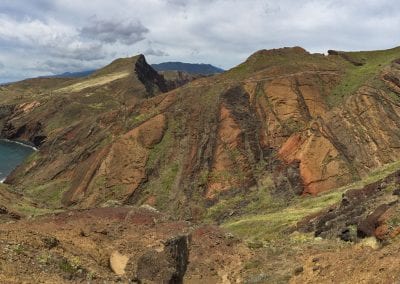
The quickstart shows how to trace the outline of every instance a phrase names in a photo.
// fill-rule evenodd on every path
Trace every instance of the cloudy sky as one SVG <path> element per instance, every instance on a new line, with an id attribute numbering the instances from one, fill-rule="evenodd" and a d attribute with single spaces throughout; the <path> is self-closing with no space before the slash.
<path id="1" fill-rule="evenodd" d="M 22 78 L 97 68 L 119 57 L 126 57 L 141 53 L 145 54 L 150 63 L 157 63 L 167 61 L 176 61 L 209 63 L 228 69 L 240 63 L 256 50 L 287 46 L 300 45 L 312 52 L 324 52 L 329 49 L 352 50 L 384 49 L 400 45 L 400 6 L 396 0 L 247 0 L 95 0 L 88 1 L 75 0 L 0 0 L 0 82 L 14 81 Z"/>

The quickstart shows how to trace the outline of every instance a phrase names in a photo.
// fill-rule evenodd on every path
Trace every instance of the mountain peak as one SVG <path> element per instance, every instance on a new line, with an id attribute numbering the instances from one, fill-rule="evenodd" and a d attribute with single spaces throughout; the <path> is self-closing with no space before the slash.
<path id="1" fill-rule="evenodd" d="M 141 54 L 135 56 L 123 58 L 119 58 L 113 61 L 109 64 L 93 73 L 91 77 L 101 76 L 112 73 L 123 72 L 129 72 L 129 73 L 133 70 L 132 67 L 137 63 L 135 62 L 142 61 L 140 62 L 146 61 L 144 56 L 145 55 Z"/>

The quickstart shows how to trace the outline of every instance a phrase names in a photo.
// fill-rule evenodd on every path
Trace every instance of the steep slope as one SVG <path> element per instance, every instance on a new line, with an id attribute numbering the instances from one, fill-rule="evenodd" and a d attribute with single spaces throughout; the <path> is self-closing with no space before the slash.
<path id="1" fill-rule="evenodd" d="M 222 199 L 264 184 L 270 179 L 268 192 L 274 196 L 290 199 L 299 194 L 315 194 L 347 184 L 366 176 L 371 170 L 399 159 L 399 107 L 395 93 L 397 87 L 399 48 L 379 53 L 381 63 L 377 64 L 376 55 L 361 54 L 363 64 L 355 65 L 348 58 L 360 56 L 349 52 L 348 56 L 311 54 L 298 47 L 256 52 L 244 63 L 221 75 L 196 80 L 182 87 L 164 94 L 168 89 L 168 85 L 163 78 L 146 64 L 143 56 L 118 60 L 86 79 L 62 82 L 48 91 L 53 96 L 43 96 L 43 101 L 39 100 L 17 106 L 17 111 L 6 118 L 2 133 L 3 137 L 24 139 L 42 145 L 39 154 L 17 170 L 7 181 L 22 189 L 35 184 L 42 190 L 55 191 L 57 201 L 63 192 L 63 205 L 85 207 L 97 206 L 112 200 L 123 203 L 138 204 L 147 203 L 160 209 L 170 209 L 180 215 L 202 218 L 208 214 L 206 208 Z M 357 76 L 354 92 L 339 94 L 348 79 Z M 337 108 L 331 102 L 332 96 L 336 97 Z"/>
<path id="2" fill-rule="evenodd" d="M 45 203 L 59 204 L 64 191 L 69 188 L 73 170 L 99 149 L 112 142 L 114 135 L 118 135 L 137 122 L 132 119 L 128 119 L 127 114 L 132 111 L 137 103 L 146 99 L 167 91 L 167 81 L 147 64 L 143 56 L 135 57 L 117 60 L 87 78 L 81 79 L 35 79 L 3 87 L 1 95 L 5 98 L 0 123 L 2 127 L 1 134 L 2 138 L 23 140 L 40 147 L 40 151 L 31 157 L 29 161 L 18 171 L 9 177 L 7 183 L 22 184 L 20 188 L 25 192 L 34 196 L 43 196 Z"/>

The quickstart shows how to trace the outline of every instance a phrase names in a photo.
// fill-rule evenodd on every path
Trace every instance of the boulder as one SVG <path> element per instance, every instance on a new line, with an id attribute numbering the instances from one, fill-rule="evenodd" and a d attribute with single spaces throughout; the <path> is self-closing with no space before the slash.
<path id="1" fill-rule="evenodd" d="M 140 284 L 142 282 L 149 283 L 147 282 L 156 283 L 165 283 L 176 284 L 183 283 L 183 278 L 186 272 L 189 257 L 188 236 L 178 236 L 168 240 L 164 244 L 164 250 L 160 252 L 154 250 L 150 250 L 144 253 L 139 259 L 137 265 L 137 280 Z"/>
<path id="2" fill-rule="evenodd" d="M 117 251 L 113 251 L 111 254 L 110 259 L 110 267 L 114 273 L 120 276 L 125 274 L 125 269 L 128 263 L 129 259 L 129 257 L 121 254 Z"/>

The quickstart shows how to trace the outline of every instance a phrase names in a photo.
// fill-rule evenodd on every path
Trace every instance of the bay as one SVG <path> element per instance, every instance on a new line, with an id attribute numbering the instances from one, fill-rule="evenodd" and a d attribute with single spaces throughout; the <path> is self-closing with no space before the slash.
<path id="1" fill-rule="evenodd" d="M 7 140 L 0 140 L 0 182 L 4 181 L 9 174 L 19 165 L 31 154 L 35 151 L 35 148 L 21 143 Z"/>

